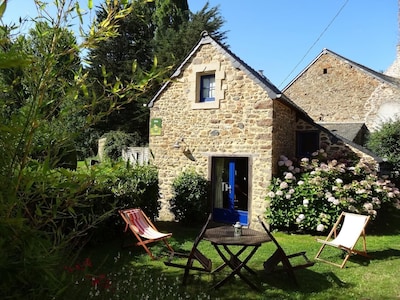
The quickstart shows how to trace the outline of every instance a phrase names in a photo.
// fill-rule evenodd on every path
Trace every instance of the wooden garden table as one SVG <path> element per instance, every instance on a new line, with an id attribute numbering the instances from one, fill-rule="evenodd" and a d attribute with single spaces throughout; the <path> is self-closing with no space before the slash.
<path id="1" fill-rule="evenodd" d="M 221 227 L 210 228 L 206 230 L 203 239 L 211 242 L 214 247 L 224 262 L 224 263 L 213 271 L 213 273 L 221 270 L 227 266 L 231 268 L 232 271 L 224 278 L 212 287 L 214 288 L 218 288 L 236 275 L 237 275 L 253 289 L 258 289 L 256 285 L 242 273 L 242 269 L 246 269 L 250 273 L 255 275 L 256 274 L 247 264 L 262 244 L 271 241 L 270 237 L 263 232 L 261 232 L 247 228 L 242 228 L 242 235 L 237 237 L 234 236 L 234 230 L 233 226 L 219 226 Z M 238 257 L 248 248 L 252 248 L 250 252 L 243 258 Z"/>

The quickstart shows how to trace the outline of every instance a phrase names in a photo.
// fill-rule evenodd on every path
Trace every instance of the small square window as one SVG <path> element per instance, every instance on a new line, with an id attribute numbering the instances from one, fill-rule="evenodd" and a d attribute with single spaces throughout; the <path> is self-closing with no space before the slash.
<path id="1" fill-rule="evenodd" d="M 311 157 L 312 153 L 319 149 L 319 132 L 315 131 L 299 131 L 301 132 L 297 132 L 297 149 L 296 153 L 297 157 L 303 158 L 304 157 Z"/>
<path id="2" fill-rule="evenodd" d="M 204 102 L 215 101 L 215 75 L 213 74 L 210 74 L 206 75 L 202 75 L 200 79 L 201 88 L 200 89 L 200 102 Z"/>

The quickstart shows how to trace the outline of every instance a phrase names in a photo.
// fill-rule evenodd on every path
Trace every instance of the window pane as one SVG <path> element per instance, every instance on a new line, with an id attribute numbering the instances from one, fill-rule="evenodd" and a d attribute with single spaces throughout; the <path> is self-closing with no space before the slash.
<path id="1" fill-rule="evenodd" d="M 201 87 L 200 102 L 210 101 L 214 101 L 215 99 L 215 76 L 213 75 L 205 75 L 201 77 Z"/>

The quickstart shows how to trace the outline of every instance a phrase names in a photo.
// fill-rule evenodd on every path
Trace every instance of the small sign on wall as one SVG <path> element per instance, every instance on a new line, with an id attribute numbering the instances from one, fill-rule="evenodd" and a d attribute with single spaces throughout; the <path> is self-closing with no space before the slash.
<path id="1" fill-rule="evenodd" d="M 150 120 L 150 134 L 151 136 L 155 136 L 162 135 L 162 119 L 160 118 L 154 118 Z"/>

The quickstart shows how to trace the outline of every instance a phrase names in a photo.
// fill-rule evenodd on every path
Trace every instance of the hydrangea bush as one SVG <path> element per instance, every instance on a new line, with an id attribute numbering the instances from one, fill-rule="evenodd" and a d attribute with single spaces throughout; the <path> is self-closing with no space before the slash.
<path id="1" fill-rule="evenodd" d="M 278 164 L 280 169 L 280 176 L 272 180 L 266 199 L 270 202 L 266 214 L 272 228 L 294 231 L 321 232 L 330 229 L 342 211 L 346 211 L 371 215 L 374 219 L 383 204 L 399 202 L 400 192 L 390 180 L 378 177 L 377 172 L 365 164 L 358 163 L 346 153 L 336 153 L 335 157 L 329 157 L 325 151 L 322 149 L 313 153 L 311 158 L 303 158 L 297 163 L 284 156 L 280 157 Z"/>

